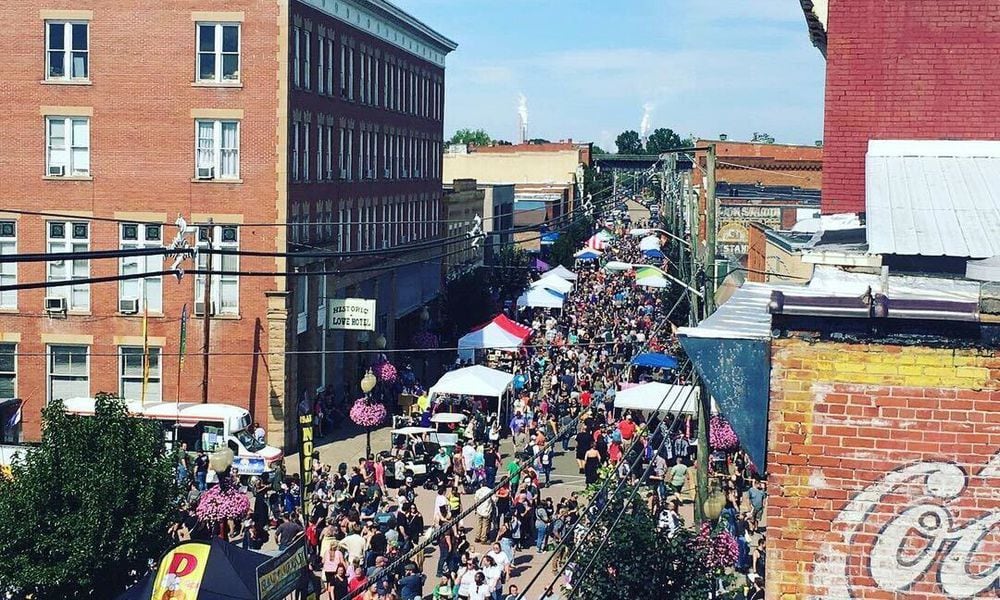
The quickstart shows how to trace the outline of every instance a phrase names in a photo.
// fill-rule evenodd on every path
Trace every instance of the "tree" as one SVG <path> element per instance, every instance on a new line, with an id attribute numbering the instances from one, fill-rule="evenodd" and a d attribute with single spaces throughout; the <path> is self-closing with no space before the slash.
<path id="1" fill-rule="evenodd" d="M 616 139 L 617 153 L 622 154 L 631 155 L 643 153 L 643 145 L 638 133 L 633 130 L 626 130 L 620 134 Z"/>
<path id="2" fill-rule="evenodd" d="M 484 129 L 472 129 L 464 128 L 456 131 L 450 140 L 450 144 L 467 144 L 479 146 L 488 146 L 492 141 L 490 136 Z"/>
<path id="3" fill-rule="evenodd" d="M 543 138 L 533 138 L 526 141 L 527 144 L 547 144 L 551 141 Z"/>
<path id="4" fill-rule="evenodd" d="M 93 418 L 68 415 L 61 401 L 54 401 L 42 410 L 43 432 L 41 445 L 13 465 L 11 479 L 0 479 L 0 594 L 15 598 L 114 598 L 146 571 L 149 559 L 158 559 L 170 544 L 167 532 L 180 492 L 174 471 L 175 459 L 165 451 L 160 424 L 130 416 L 123 401 L 107 394 L 98 394 Z"/>
<path id="5" fill-rule="evenodd" d="M 599 598 L 607 600 L 627 600 L 650 597 L 650 590 L 658 590 L 654 597 L 678 600 L 700 600 L 709 597 L 715 587 L 718 570 L 707 566 L 712 563 L 709 549 L 701 537 L 687 529 L 681 529 L 672 537 L 657 529 L 654 520 L 641 502 L 634 503 L 625 513 L 614 529 L 607 531 L 607 527 L 620 510 L 622 500 L 614 499 L 608 511 L 612 517 L 581 542 L 581 547 L 575 563 L 580 566 L 580 571 L 593 560 L 592 568 L 584 573 L 582 579 L 574 582 L 578 598 Z"/>
<path id="6" fill-rule="evenodd" d="M 754 132 L 753 136 L 751 141 L 755 143 L 771 144 L 775 144 L 775 138 L 767 133 L 765 132 Z"/>
<path id="7" fill-rule="evenodd" d="M 591 152 L 592 156 L 594 155 L 607 154 L 607 151 L 595 143 L 596 144 L 592 144 L 591 148 Z"/>
<path id="8" fill-rule="evenodd" d="M 648 154 L 659 154 L 665 151 L 689 146 L 689 140 L 684 140 L 675 132 L 671 129 L 667 128 L 656 128 L 649 136 L 646 143 L 646 148 L 645 152 Z"/>

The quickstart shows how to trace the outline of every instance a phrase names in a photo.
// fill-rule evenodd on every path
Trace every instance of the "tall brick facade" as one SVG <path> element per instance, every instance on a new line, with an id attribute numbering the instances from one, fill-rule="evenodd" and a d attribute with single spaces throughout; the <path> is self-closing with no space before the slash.
<path id="1" fill-rule="evenodd" d="M 768 459 L 769 480 L 767 598 L 898 599 L 994 598 L 1000 581 L 1000 367 L 1000 356 L 991 350 L 816 342 L 785 338 L 773 340 Z"/>
<path id="2" fill-rule="evenodd" d="M 823 187 L 823 213 L 865 211 L 864 160 L 869 139 L 961 139 L 994 140 L 1000 138 L 1000 88 L 991 84 L 1000 78 L 1000 3 L 969 0 L 911 0 L 904 2 L 887 2 L 883 0 L 830 0 L 827 25 L 827 60 L 824 140 L 826 152 Z"/>

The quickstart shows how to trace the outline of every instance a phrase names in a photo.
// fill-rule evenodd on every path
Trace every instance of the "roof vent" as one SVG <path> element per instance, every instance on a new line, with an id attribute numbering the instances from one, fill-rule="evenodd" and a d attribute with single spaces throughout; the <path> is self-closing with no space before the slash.
<path id="1" fill-rule="evenodd" d="M 966 276 L 969 279 L 992 282 L 1000 282 L 1000 255 L 980 260 L 971 260 L 967 261 Z"/>

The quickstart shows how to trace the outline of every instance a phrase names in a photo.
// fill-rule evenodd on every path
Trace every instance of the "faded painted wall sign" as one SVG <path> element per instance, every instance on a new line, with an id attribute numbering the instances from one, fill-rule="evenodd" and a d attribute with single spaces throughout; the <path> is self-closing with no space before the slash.
<path id="1" fill-rule="evenodd" d="M 978 510 L 960 502 L 970 490 L 998 492 L 1000 484 L 1000 456 L 999 452 L 977 472 L 968 473 L 956 464 L 945 462 L 918 462 L 893 471 L 860 492 L 841 510 L 833 522 L 831 530 L 840 534 L 843 539 L 824 545 L 812 577 L 814 586 L 825 588 L 824 599 L 855 599 L 855 588 L 871 586 L 857 583 L 859 577 L 869 577 L 880 590 L 921 597 L 911 589 L 919 582 L 929 582 L 937 588 L 935 593 L 958 599 L 995 596 L 1000 587 L 1000 561 L 996 560 L 1000 542 L 1000 510 Z"/>

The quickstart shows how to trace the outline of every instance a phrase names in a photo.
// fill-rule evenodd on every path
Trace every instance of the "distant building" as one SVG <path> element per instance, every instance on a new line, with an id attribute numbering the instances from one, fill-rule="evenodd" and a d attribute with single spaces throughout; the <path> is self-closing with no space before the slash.
<path id="1" fill-rule="evenodd" d="M 997 30 L 1000 4 L 975 0 L 916 0 L 905 2 L 854 2 L 847 0 L 802 0 L 811 39 L 827 59 L 824 145 L 830 159 L 824 168 L 823 213 L 858 212 L 865 211 L 865 159 L 869 140 L 1000 140 L 1000 87 L 987 83 L 1000 80 L 1000 35 Z"/>
<path id="2" fill-rule="evenodd" d="M 591 163 L 591 144 L 568 141 L 556 143 L 453 147 L 444 156 L 442 181 L 448 183 L 456 179 L 473 178 L 482 184 L 515 184 L 514 227 L 534 227 L 572 212 L 582 189 L 582 170 Z M 514 236 L 523 248 L 538 250 L 540 244 L 538 231 L 525 231 Z"/>

